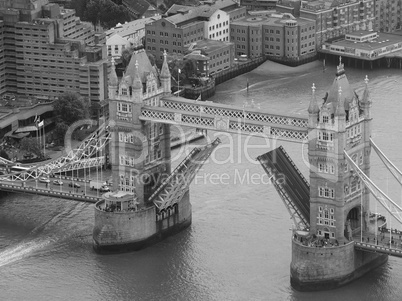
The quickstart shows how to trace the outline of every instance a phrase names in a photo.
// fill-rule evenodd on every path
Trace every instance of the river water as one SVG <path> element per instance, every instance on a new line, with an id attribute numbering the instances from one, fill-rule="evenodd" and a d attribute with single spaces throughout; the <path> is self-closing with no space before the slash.
<path id="1" fill-rule="evenodd" d="M 268 184 L 262 168 L 253 159 L 270 149 L 273 145 L 263 139 L 209 132 L 209 138 L 220 136 L 222 143 L 205 166 L 200 171 L 191 187 L 191 198 L 193 206 L 193 224 L 189 229 L 158 244 L 137 252 L 107 256 L 94 254 L 92 247 L 93 205 L 43 197 L 16 194 L 0 199 L 0 300 L 344 300 L 402 300 L 402 259 L 390 258 L 388 263 L 358 280 L 337 290 L 302 294 L 292 289 L 289 282 L 289 269 L 291 258 L 291 222 L 290 217 L 273 186 Z M 312 82 L 317 86 L 317 97 L 322 98 L 334 79 L 335 66 L 328 66 L 325 74 L 320 64 L 316 62 L 300 69 L 281 68 L 270 62 L 248 74 L 238 77 L 219 86 L 213 100 L 222 103 L 257 107 L 284 114 L 298 114 L 305 117 L 311 93 Z M 369 85 L 373 102 L 373 138 L 397 167 L 402 168 L 401 148 L 402 78 L 400 70 L 366 70 L 346 69 L 349 81 L 360 94 L 364 86 L 364 78 L 367 73 L 370 79 Z M 402 202 L 401 188 L 390 177 L 373 151 L 372 158 L 372 179 L 398 202 Z M 309 175 L 303 158 L 305 151 L 301 145 L 294 143 L 281 143 L 304 174 Z M 372 200 L 372 211 L 384 211 Z M 250 85 L 249 93 L 244 89 L 248 77 Z"/>

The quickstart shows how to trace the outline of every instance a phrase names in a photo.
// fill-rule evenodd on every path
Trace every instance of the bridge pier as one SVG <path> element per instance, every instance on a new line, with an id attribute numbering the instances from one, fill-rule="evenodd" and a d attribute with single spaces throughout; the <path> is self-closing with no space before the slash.
<path id="1" fill-rule="evenodd" d="M 332 289 L 345 285 L 387 262 L 388 256 L 384 254 L 378 254 L 368 251 L 355 250 L 355 245 L 353 241 L 341 246 L 312 248 L 293 240 L 292 243 L 292 259 L 290 271 L 290 280 L 292 287 L 300 291 L 316 291 Z"/>

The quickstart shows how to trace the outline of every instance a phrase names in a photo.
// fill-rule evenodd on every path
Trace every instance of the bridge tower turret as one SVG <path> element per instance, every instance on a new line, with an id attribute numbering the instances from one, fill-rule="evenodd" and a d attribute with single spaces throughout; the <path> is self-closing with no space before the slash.
<path id="1" fill-rule="evenodd" d="M 170 95 L 171 93 L 171 74 L 168 67 L 167 60 L 167 56 L 166 49 L 163 54 L 164 58 L 162 67 L 160 77 L 161 84 L 164 92 L 164 95 Z"/>
<path id="2" fill-rule="evenodd" d="M 114 58 L 112 58 L 111 65 L 111 73 L 109 78 L 108 93 L 110 99 L 115 99 L 117 93 L 118 87 L 119 82 L 118 79 L 115 68 L 115 62 Z"/>
<path id="3" fill-rule="evenodd" d="M 135 68 L 133 73 L 133 77 L 132 92 L 131 99 L 135 102 L 141 103 L 142 102 L 143 94 L 143 85 L 141 79 L 139 75 L 139 65 L 137 60 L 135 63 Z"/>

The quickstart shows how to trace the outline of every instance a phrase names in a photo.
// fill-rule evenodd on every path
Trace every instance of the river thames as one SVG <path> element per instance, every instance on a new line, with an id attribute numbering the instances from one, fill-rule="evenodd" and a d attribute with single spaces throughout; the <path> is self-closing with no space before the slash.
<path id="1" fill-rule="evenodd" d="M 350 284 L 335 290 L 310 293 L 297 292 L 291 288 L 289 279 L 291 255 L 291 218 L 273 186 L 268 183 L 262 167 L 253 159 L 281 143 L 308 179 L 308 168 L 305 164 L 305 147 L 295 143 L 266 141 L 260 138 L 209 132 L 209 138 L 220 137 L 222 144 L 199 172 L 191 188 L 191 200 L 193 207 L 193 222 L 190 228 L 158 244 L 137 252 L 107 256 L 95 254 L 92 248 L 93 205 L 38 196 L 14 194 L 0 199 L 0 300 L 7 300 L 310 300 L 402 300 L 402 259 L 390 257 L 388 263 Z M 317 98 L 322 99 L 335 78 L 336 65 L 329 65 L 324 73 L 320 63 L 315 62 L 301 68 L 292 69 L 268 62 L 256 70 L 219 85 L 215 96 L 211 99 L 215 102 L 262 109 L 283 114 L 294 114 L 306 117 L 311 94 L 311 85 L 315 83 Z M 364 77 L 368 75 L 372 100 L 373 138 L 376 143 L 398 168 L 402 170 L 402 127 L 402 81 L 401 70 L 390 69 L 364 70 L 346 68 L 346 75 L 360 96 L 364 88 Z M 372 151 L 371 178 L 398 203 L 402 203 L 402 190 Z M 371 211 L 386 212 L 377 205 L 371 197 Z M 183 157 L 179 150 L 175 150 L 172 157 Z M 250 85 L 248 94 L 245 88 L 248 79 Z"/>

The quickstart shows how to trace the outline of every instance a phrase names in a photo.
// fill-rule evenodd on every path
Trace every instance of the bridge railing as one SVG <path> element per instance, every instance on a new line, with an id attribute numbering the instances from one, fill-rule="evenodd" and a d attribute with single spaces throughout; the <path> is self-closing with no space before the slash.
<path id="1" fill-rule="evenodd" d="M 379 245 L 377 245 L 361 242 L 355 242 L 355 248 L 359 249 L 370 250 L 375 252 L 384 253 L 395 256 L 400 257 L 402 257 L 402 250 L 395 249 L 391 248 L 384 247 Z"/>
<path id="2" fill-rule="evenodd" d="M 90 196 L 82 194 L 79 194 L 48 189 L 30 187 L 20 186 L 9 184 L 0 183 L 0 188 L 5 191 L 20 192 L 28 193 L 33 194 L 38 194 L 42 195 L 68 199 L 72 199 L 82 201 L 93 203 L 97 202 L 102 199 L 95 196 Z"/>
<path id="3" fill-rule="evenodd" d="M 202 113 L 214 116 L 223 116 L 238 119 L 243 119 L 247 121 L 255 121 L 264 123 L 293 126 L 294 127 L 307 128 L 308 124 L 308 120 L 299 116 L 285 116 L 266 112 L 262 112 L 260 108 L 249 108 L 220 104 L 209 102 L 197 102 L 180 98 L 169 97 L 160 101 L 160 107 L 170 109 L 172 109 L 177 112 L 185 112 Z"/>

